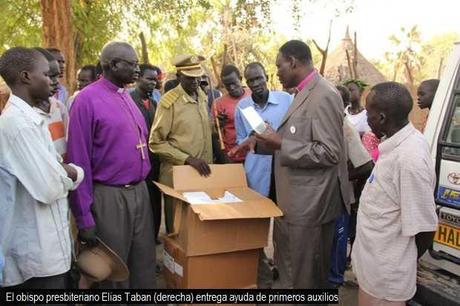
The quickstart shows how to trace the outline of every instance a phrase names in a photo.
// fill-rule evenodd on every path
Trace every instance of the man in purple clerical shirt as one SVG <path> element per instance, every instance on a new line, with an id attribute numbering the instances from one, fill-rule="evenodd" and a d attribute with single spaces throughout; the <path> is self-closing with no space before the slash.
<path id="1" fill-rule="evenodd" d="M 148 149 L 146 143 L 148 133 L 144 118 L 125 88 L 139 73 L 138 59 L 135 51 L 129 44 L 121 42 L 110 42 L 102 49 L 100 60 L 103 71 L 103 77 L 83 89 L 75 99 L 71 109 L 68 139 L 68 159 L 85 170 L 86 176 L 79 188 L 71 194 L 71 207 L 79 229 L 79 241 L 83 244 L 94 244 L 97 236 L 119 255 L 127 265 L 130 271 L 129 280 L 122 282 L 100 282 L 98 288 L 155 288 L 155 243 L 153 214 L 145 179 L 151 168 L 148 156 Z"/>

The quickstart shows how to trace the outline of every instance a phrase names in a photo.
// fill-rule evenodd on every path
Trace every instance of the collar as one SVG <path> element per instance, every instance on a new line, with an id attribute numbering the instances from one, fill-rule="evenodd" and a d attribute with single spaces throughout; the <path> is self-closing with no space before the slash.
<path id="1" fill-rule="evenodd" d="M 121 88 L 111 82 L 104 77 L 100 77 L 102 78 L 98 81 L 111 91 L 113 92 L 122 93 L 127 93 L 127 89 L 128 88 L 124 87 Z"/>
<path id="2" fill-rule="evenodd" d="M 50 114 L 45 112 L 41 109 L 37 107 L 33 107 L 33 110 L 39 114 L 39 115 L 47 117 L 50 117 Z"/>
<path id="3" fill-rule="evenodd" d="M 300 92 L 313 78 L 317 73 L 317 70 L 315 69 L 313 69 L 299 84 L 297 87 L 298 91 Z"/>
<path id="4" fill-rule="evenodd" d="M 207 101 L 207 97 L 204 92 L 200 89 L 198 89 L 198 101 L 194 100 L 183 88 L 180 83 L 176 88 L 177 88 L 180 93 L 185 101 L 186 102 L 195 103 L 195 104 L 199 102 L 200 100 L 205 101 Z"/>
<path id="5" fill-rule="evenodd" d="M 43 123 L 44 119 L 26 102 L 24 100 L 13 94 L 11 94 L 9 98 L 8 103 L 14 105 L 19 109 L 35 123 L 35 124 L 40 125 Z"/>
<path id="6" fill-rule="evenodd" d="M 396 148 L 407 138 L 413 133 L 416 131 L 415 127 L 409 122 L 406 126 L 401 129 L 391 137 L 386 139 L 382 141 L 378 148 L 380 155 L 387 154 L 394 150 Z"/>
<path id="7" fill-rule="evenodd" d="M 279 103 L 275 97 L 272 91 L 269 91 L 269 93 L 268 97 L 267 102 L 264 106 L 264 108 L 269 104 L 271 104 L 278 105 Z M 258 104 L 254 102 L 252 95 L 249 95 L 249 100 L 253 107 L 260 108 Z"/>

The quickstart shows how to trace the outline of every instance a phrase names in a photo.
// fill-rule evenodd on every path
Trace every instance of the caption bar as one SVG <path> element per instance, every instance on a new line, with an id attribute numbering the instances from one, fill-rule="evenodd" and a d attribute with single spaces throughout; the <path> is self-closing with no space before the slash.
<path id="1" fill-rule="evenodd" d="M 319 290 L 315 289 L 289 289 L 285 290 L 267 289 L 182 289 L 175 290 L 171 289 L 139 290 L 9 290 L 4 288 L 0 290 L 0 304 L 60 304 L 64 303 L 77 304 L 97 304 L 101 303 L 110 304 L 117 304 L 121 303 L 128 304 L 132 303 L 143 304 L 222 304 L 260 303 L 269 304 L 300 304 L 304 303 L 313 304 L 338 304 L 339 300 L 338 289 Z"/>

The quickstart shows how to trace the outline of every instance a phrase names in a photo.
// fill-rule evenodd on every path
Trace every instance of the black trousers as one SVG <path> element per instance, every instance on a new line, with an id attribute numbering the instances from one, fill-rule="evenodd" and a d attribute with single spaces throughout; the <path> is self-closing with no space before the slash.
<path id="1" fill-rule="evenodd" d="M 160 164 L 160 160 L 157 154 L 150 153 L 149 156 L 151 164 L 151 170 L 146 179 L 146 182 L 149 195 L 150 201 L 152 207 L 154 222 L 155 238 L 157 241 L 161 222 L 162 209 L 161 198 L 161 192 L 157 186 L 152 182 L 159 181 Z"/>
<path id="2" fill-rule="evenodd" d="M 154 181 L 149 179 L 145 181 L 148 189 L 150 201 L 152 207 L 154 220 L 154 227 L 155 239 L 158 239 L 159 229 L 160 231 L 161 219 L 162 211 L 161 196 L 161 192 L 158 188 L 153 182 Z"/>

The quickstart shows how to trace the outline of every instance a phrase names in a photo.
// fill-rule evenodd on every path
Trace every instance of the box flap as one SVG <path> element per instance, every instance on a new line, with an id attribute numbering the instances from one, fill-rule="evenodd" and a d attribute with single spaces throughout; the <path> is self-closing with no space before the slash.
<path id="1" fill-rule="evenodd" d="M 187 201 L 180 191 L 179 193 L 172 188 L 163 184 L 159 183 L 154 181 L 154 184 L 164 193 L 172 197 L 177 198 L 185 202 L 187 202 Z"/>
<path id="2" fill-rule="evenodd" d="M 271 200 L 266 198 L 254 191 L 248 188 L 228 188 L 226 189 L 244 201 L 241 203 L 222 204 L 202 205 L 190 205 L 193 212 L 196 213 L 201 221 L 208 220 L 242 219 L 279 217 L 283 215 L 280 209 Z"/>
<path id="3" fill-rule="evenodd" d="M 209 165 L 211 169 L 211 175 L 208 177 L 202 177 L 195 169 L 190 166 L 173 166 L 173 185 L 175 190 L 180 191 L 185 191 L 205 189 L 243 187 L 247 187 L 246 175 L 242 164 L 227 164 L 225 165 Z"/>
<path id="4" fill-rule="evenodd" d="M 190 205 L 194 213 L 196 213 L 201 221 L 210 220 L 240 219 L 261 218 L 279 217 L 283 215 L 280 209 L 271 203 L 264 200 L 260 200 L 258 201 L 246 201 L 242 203 L 228 204 L 199 205 Z"/>

